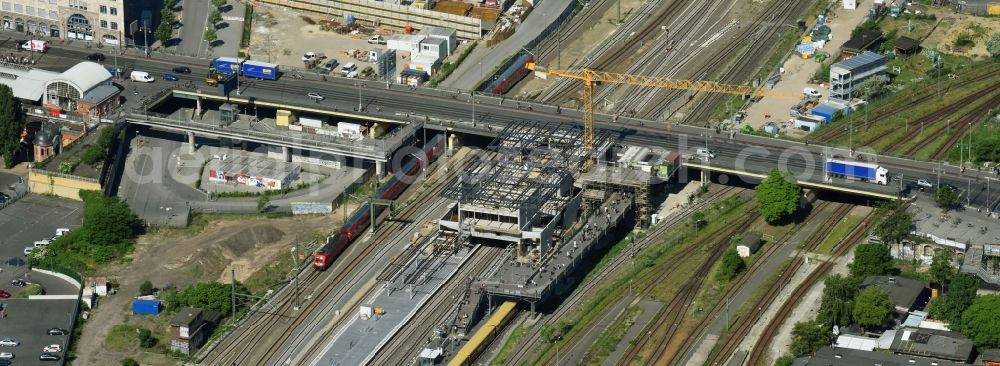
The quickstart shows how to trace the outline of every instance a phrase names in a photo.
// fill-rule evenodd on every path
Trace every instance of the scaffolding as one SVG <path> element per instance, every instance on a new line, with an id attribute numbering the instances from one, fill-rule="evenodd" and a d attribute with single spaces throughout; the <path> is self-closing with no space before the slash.
<path id="1" fill-rule="evenodd" d="M 634 196 L 633 207 L 637 213 L 636 224 L 640 227 L 646 227 L 650 216 L 650 187 L 652 183 L 652 174 L 641 170 L 633 169 L 606 164 L 594 165 L 587 173 L 582 174 L 579 181 L 584 190 L 584 197 L 593 206 L 599 205 L 615 192 L 629 193 Z"/>

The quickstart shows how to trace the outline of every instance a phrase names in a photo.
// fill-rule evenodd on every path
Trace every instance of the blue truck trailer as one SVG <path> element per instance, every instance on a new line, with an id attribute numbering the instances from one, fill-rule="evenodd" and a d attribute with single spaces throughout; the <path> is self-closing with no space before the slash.
<path id="1" fill-rule="evenodd" d="M 278 65 L 258 61 L 248 60 L 242 63 L 242 75 L 246 77 L 256 78 L 268 80 L 276 80 L 278 72 Z"/>
<path id="2" fill-rule="evenodd" d="M 866 181 L 884 185 L 888 184 L 888 170 L 874 163 L 869 163 L 841 160 L 827 159 L 824 165 L 825 172 L 827 176 Z"/>
<path id="3" fill-rule="evenodd" d="M 212 60 L 210 67 L 216 71 L 223 74 L 231 74 L 240 72 L 241 66 L 246 60 L 241 58 L 223 57 L 219 57 Z"/>

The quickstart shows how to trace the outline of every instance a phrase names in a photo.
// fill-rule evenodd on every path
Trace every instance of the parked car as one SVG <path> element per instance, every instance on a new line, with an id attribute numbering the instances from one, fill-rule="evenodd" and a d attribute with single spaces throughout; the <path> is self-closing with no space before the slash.
<path id="1" fill-rule="evenodd" d="M 19 344 L 19 342 L 11 338 L 3 338 L 5 339 L 0 339 L 0 346 L 13 347 L 17 347 Z"/>
<path id="2" fill-rule="evenodd" d="M 176 81 L 180 80 L 174 75 L 169 73 L 165 73 L 164 75 L 163 73 L 163 79 L 166 81 Z"/>
<path id="3" fill-rule="evenodd" d="M 61 360 L 61 356 L 60 356 L 56 354 L 48 353 L 44 353 L 39 356 L 39 360 L 42 361 L 57 361 Z"/>
<path id="4" fill-rule="evenodd" d="M 12 295 L 8 292 L 4 290 L 0 290 L 0 298 L 10 298 L 11 296 Z"/>
<path id="5" fill-rule="evenodd" d="M 10 352 L 0 352 L 0 359 L 8 359 L 6 360 L 12 359 L 14 358 L 14 354 Z"/>
<path id="6" fill-rule="evenodd" d="M 10 366 L 12 365 L 12 361 L 7 359 L 0 359 L 0 366 Z"/>
<path id="7" fill-rule="evenodd" d="M 308 97 L 318 101 L 324 100 L 325 99 L 323 96 L 316 92 L 308 92 L 307 95 Z"/>
<path id="8" fill-rule="evenodd" d="M 715 158 L 715 153 L 712 151 L 708 149 L 704 148 L 697 148 L 696 151 L 696 155 L 701 157 L 710 159 Z"/>
<path id="9" fill-rule="evenodd" d="M 23 254 L 26 256 L 30 256 L 34 249 L 34 246 L 24 247 Z"/>
<path id="10" fill-rule="evenodd" d="M 105 55 L 101 53 L 93 53 L 86 56 L 87 60 L 100 62 L 105 60 Z"/>
<path id="11" fill-rule="evenodd" d="M 11 281 L 11 285 L 19 287 L 23 287 L 30 283 L 22 279 L 15 279 Z M 2 343 L 2 340 L 0 340 L 0 343 Z"/>
<path id="12" fill-rule="evenodd" d="M 183 66 L 173 67 L 172 71 L 176 73 L 183 74 L 187 74 L 191 73 L 191 69 L 189 67 Z"/>
<path id="13" fill-rule="evenodd" d="M 324 73 L 330 73 L 334 70 L 335 70 L 339 62 L 335 59 L 330 59 L 330 60 L 326 62 L 322 69 Z"/>
<path id="14" fill-rule="evenodd" d="M 51 344 L 51 345 L 44 347 L 43 352 L 48 353 L 58 353 L 62 351 L 61 345 L 57 344 Z"/>
<path id="15" fill-rule="evenodd" d="M 810 97 L 821 97 L 822 94 L 817 90 L 813 88 L 808 88 L 808 87 L 803 89 L 803 94 Z"/>
<path id="16" fill-rule="evenodd" d="M 47 330 L 47 334 L 50 335 L 66 335 L 70 332 L 68 330 L 61 328 L 51 328 Z"/>
<path id="17" fill-rule="evenodd" d="M 925 179 L 919 179 L 916 181 L 916 185 L 921 188 L 932 188 L 934 185 L 927 180 Z"/>

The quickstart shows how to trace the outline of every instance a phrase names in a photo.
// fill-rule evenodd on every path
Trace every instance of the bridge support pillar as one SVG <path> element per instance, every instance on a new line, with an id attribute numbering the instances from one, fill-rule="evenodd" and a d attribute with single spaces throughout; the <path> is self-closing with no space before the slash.
<path id="1" fill-rule="evenodd" d="M 202 102 L 200 97 L 196 97 L 196 102 L 195 117 L 199 117 L 201 116 L 202 108 Z"/>
<path id="2" fill-rule="evenodd" d="M 196 151 L 195 138 L 195 134 L 192 132 L 187 132 L 188 144 L 188 150 L 189 154 L 194 154 Z"/>
<path id="3" fill-rule="evenodd" d="M 376 161 L 376 178 L 380 180 L 385 173 L 385 162 L 380 161 Z"/>
<path id="4" fill-rule="evenodd" d="M 290 148 L 286 146 L 282 146 L 282 157 L 284 162 L 291 162 L 291 157 Z"/>
<path id="5" fill-rule="evenodd" d="M 708 185 L 710 177 L 710 173 L 709 172 L 705 170 L 701 170 L 701 177 L 700 181 L 702 186 Z"/>

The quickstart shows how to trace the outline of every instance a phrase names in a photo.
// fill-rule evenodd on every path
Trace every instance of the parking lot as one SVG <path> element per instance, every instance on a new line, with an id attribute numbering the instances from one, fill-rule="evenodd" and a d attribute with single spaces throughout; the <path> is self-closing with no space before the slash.
<path id="1" fill-rule="evenodd" d="M 11 285 L 11 280 L 19 278 L 41 285 L 47 295 L 77 295 L 78 291 L 74 285 L 60 278 L 37 272 L 28 273 L 28 268 L 23 251 L 26 246 L 30 246 L 36 241 L 54 236 L 56 229 L 61 227 L 78 228 L 82 222 L 82 202 L 30 194 L 0 210 L 0 288 L 16 297 L 21 288 Z M 78 299 L 39 299 L 33 300 L 12 298 L 0 300 L 7 308 L 7 317 L 0 317 L 0 338 L 12 338 L 22 343 L 17 347 L 0 347 L 0 351 L 14 353 L 16 365 L 52 364 L 37 360 L 43 348 L 51 344 L 60 344 L 63 348 L 67 347 L 68 336 L 45 336 L 46 329 L 55 327 L 70 329 Z M 19 188 L 16 174 L 0 172 L 0 185 L 4 192 L 11 193 L 9 187 Z"/>

